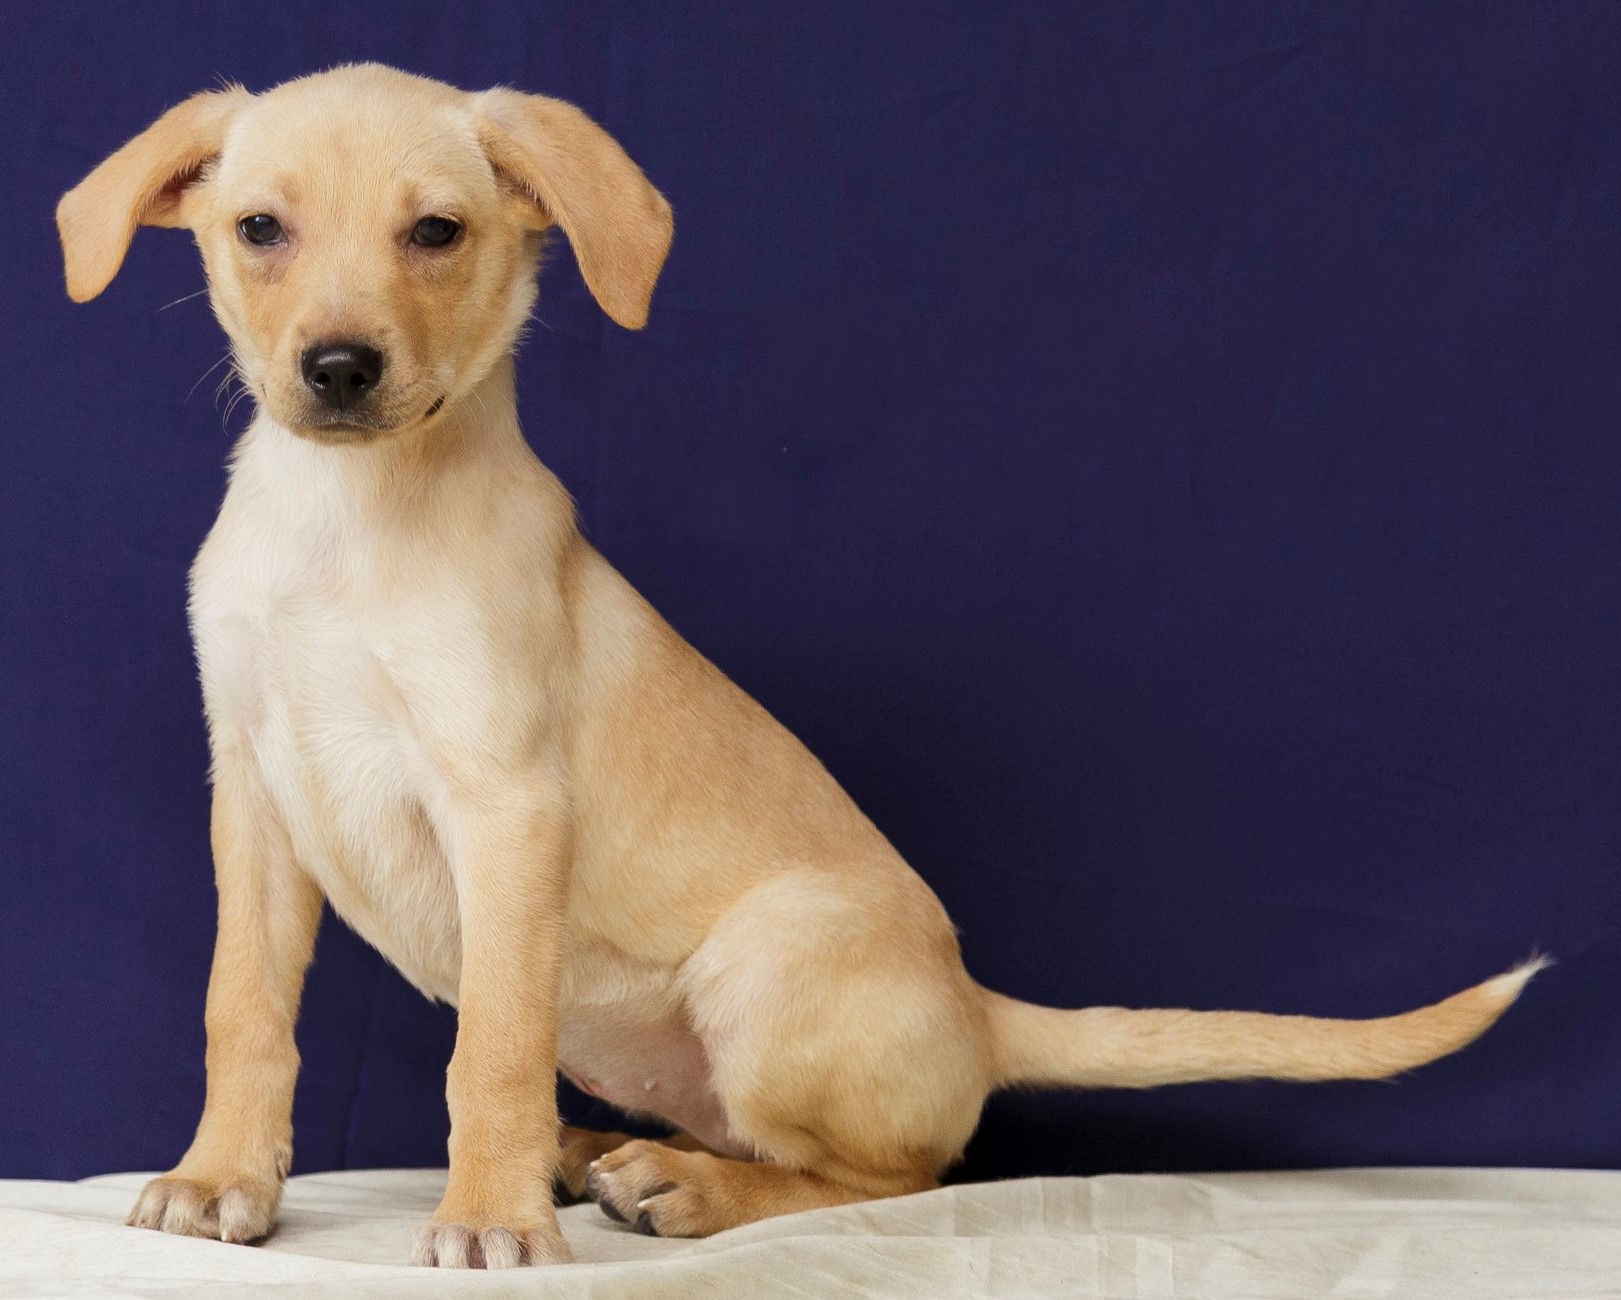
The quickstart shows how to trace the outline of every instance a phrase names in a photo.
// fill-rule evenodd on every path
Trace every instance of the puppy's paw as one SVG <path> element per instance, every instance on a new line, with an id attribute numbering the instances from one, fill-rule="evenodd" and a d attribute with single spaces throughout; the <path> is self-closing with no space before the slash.
<path id="1" fill-rule="evenodd" d="M 280 1180 L 194 1178 L 172 1173 L 153 1179 L 143 1190 L 126 1222 L 130 1226 L 159 1230 L 174 1234 L 245 1244 L 263 1239 L 270 1231 L 281 1194 Z"/>
<path id="2" fill-rule="evenodd" d="M 716 1212 L 710 1185 L 712 1168 L 720 1163 L 714 1156 L 700 1152 L 682 1152 L 652 1141 L 633 1140 L 591 1163 L 586 1180 L 586 1191 L 609 1218 L 625 1223 L 646 1234 L 663 1237 L 702 1237 L 728 1226 Z"/>
<path id="3" fill-rule="evenodd" d="M 431 1222 L 418 1229 L 411 1249 L 411 1264 L 419 1266 L 449 1268 L 496 1269 L 535 1265 L 568 1263 L 573 1256 L 558 1229 L 538 1226 L 522 1229 L 454 1222 Z"/>
<path id="4" fill-rule="evenodd" d="M 592 1162 L 632 1140 L 627 1134 L 602 1132 L 566 1126 L 562 1130 L 558 1160 L 554 1170 L 553 1189 L 555 1202 L 559 1205 L 571 1205 L 587 1199 L 586 1180 Z"/>

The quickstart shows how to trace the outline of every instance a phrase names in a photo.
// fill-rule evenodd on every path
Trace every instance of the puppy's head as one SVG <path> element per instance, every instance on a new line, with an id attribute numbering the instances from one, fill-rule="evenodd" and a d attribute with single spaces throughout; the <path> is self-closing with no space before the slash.
<path id="1" fill-rule="evenodd" d="M 360 442 L 419 425 L 465 395 L 511 347 L 533 304 L 541 234 L 555 224 L 568 236 L 587 285 L 610 317 L 627 328 L 641 328 L 672 234 L 670 207 L 618 145 L 579 110 L 560 101 L 503 90 L 473 94 L 375 65 L 361 64 L 289 82 L 258 96 L 237 88 L 195 95 L 115 153 L 61 200 L 57 211 L 70 297 L 93 299 L 112 280 L 139 225 L 188 227 L 201 248 L 215 310 L 253 394 L 277 422 L 304 436 L 327 442 Z"/>

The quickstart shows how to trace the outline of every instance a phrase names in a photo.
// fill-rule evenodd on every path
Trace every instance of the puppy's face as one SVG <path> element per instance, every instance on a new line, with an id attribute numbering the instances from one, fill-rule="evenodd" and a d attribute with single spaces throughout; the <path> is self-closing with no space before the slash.
<path id="1" fill-rule="evenodd" d="M 303 436 L 329 443 L 361 443 L 420 425 L 457 404 L 511 347 L 533 304 L 540 236 L 553 223 L 567 231 L 588 284 L 612 317 L 639 328 L 670 239 L 669 207 L 613 141 L 576 109 L 556 101 L 499 90 L 473 96 L 438 83 L 370 65 L 342 68 L 252 95 L 238 89 L 202 95 L 181 105 L 116 154 L 64 198 L 58 212 L 72 297 L 91 298 L 113 277 L 136 224 L 177 225 L 193 230 L 207 269 L 212 303 L 251 391 L 274 421 Z"/>
<path id="2" fill-rule="evenodd" d="M 323 441 L 357 441 L 407 427 L 437 413 L 481 379 L 498 356 L 510 347 L 534 300 L 535 207 L 498 181 L 483 149 L 466 97 L 421 80 L 387 77 L 294 83 L 250 100 L 231 123 L 208 181 L 191 189 L 180 209 L 203 253 L 216 314 L 231 340 L 243 377 L 272 417 L 289 429 Z"/>

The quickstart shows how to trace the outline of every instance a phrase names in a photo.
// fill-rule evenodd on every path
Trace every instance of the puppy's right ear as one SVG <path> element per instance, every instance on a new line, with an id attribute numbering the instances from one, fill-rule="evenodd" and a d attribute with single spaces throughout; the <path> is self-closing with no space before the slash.
<path id="1" fill-rule="evenodd" d="M 243 89 L 234 86 L 223 91 L 200 93 L 168 111 L 150 127 L 114 153 L 62 198 L 55 213 L 64 254 L 68 296 L 78 303 L 98 296 L 117 274 L 138 225 L 175 226 L 183 224 L 180 211 L 182 191 L 221 149 L 230 121 L 251 96 Z"/>

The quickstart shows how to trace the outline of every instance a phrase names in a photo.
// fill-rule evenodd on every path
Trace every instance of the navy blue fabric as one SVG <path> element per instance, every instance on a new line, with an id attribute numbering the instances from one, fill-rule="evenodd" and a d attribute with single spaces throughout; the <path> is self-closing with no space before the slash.
<path id="1" fill-rule="evenodd" d="M 0 1175 L 65 1177 L 171 1164 L 187 1141 L 202 1099 L 202 1009 L 213 923 L 204 734 L 184 618 L 185 571 L 218 506 L 229 439 L 205 372 L 224 346 L 203 299 L 201 270 L 184 234 L 143 230 L 110 292 L 84 308 L 65 300 L 50 215 L 58 195 L 163 109 L 224 75 L 257 89 L 339 59 L 375 58 L 476 88 L 503 82 L 576 100 L 618 136 L 674 203 L 678 237 L 645 334 L 607 323 L 560 246 L 520 368 L 521 409 L 533 444 L 577 496 L 585 530 L 680 629 L 808 742 L 946 901 L 983 983 L 1051 1004 L 1189 1005 L 1364 1016 L 1439 998 L 1544 946 L 1562 959 L 1482 1044 L 1394 1085 L 1248 1085 L 994 1100 L 965 1174 L 1397 1163 L 1612 1165 L 1621 1160 L 1621 700 L 1621 7 L 1605 4 L 685 5 L 322 3 L 40 6 L 5 3 L 0 498 Z M 306 994 L 297 1116 L 299 1169 L 443 1160 L 442 1071 L 455 1027 L 339 925 L 327 927 Z"/>

